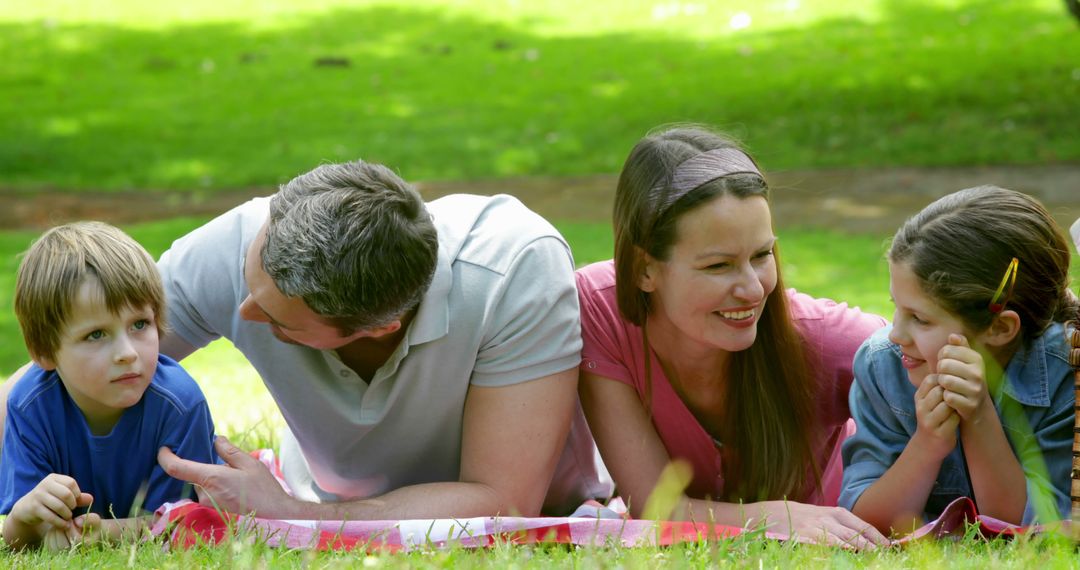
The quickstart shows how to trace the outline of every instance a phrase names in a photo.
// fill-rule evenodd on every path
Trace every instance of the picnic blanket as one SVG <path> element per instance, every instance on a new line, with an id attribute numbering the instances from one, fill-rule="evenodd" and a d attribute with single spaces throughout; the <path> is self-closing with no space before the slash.
<path id="1" fill-rule="evenodd" d="M 252 538 L 269 546 L 302 549 L 390 552 L 455 545 L 465 547 L 486 547 L 498 544 L 568 544 L 584 546 L 668 546 L 680 543 L 717 539 L 755 533 L 767 539 L 813 542 L 812 537 L 791 537 L 783 533 L 748 529 L 732 526 L 697 522 L 637 520 L 626 518 L 617 503 L 611 508 L 594 503 L 584 505 L 568 517 L 480 517 L 460 519 L 436 519 L 352 521 L 280 520 L 224 512 L 186 500 L 163 505 L 155 514 L 151 536 L 168 536 L 168 544 L 174 548 L 185 548 L 201 544 L 219 544 L 240 536 Z M 978 513 L 971 499 L 961 498 L 948 505 L 940 517 L 894 543 L 902 544 L 921 539 L 957 538 L 963 536 L 971 523 L 978 523 L 978 533 L 984 537 L 1013 536 L 1039 529 L 1035 527 L 1019 527 Z M 251 453 L 265 463 L 284 485 L 276 460 L 269 449 Z"/>

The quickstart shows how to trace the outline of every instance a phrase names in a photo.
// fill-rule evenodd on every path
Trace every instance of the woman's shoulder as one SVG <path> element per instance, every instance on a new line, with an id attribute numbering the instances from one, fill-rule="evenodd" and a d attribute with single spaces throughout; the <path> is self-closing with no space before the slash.
<path id="1" fill-rule="evenodd" d="M 816 298 L 789 288 L 786 292 L 790 312 L 793 322 L 807 340 L 813 343 L 815 339 L 827 338 L 831 346 L 848 348 L 852 351 L 873 333 L 886 325 L 888 321 L 882 316 L 862 310 L 858 307 L 852 307 L 845 303 L 826 298 Z"/>
<path id="2" fill-rule="evenodd" d="M 579 291 L 582 295 L 591 295 L 610 293 L 613 297 L 615 284 L 615 273 L 613 259 L 592 263 L 581 268 L 576 271 L 576 278 Z"/>

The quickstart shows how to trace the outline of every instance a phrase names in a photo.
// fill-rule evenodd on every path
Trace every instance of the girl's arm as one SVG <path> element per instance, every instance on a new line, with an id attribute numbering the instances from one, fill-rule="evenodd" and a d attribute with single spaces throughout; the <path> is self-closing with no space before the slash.
<path id="1" fill-rule="evenodd" d="M 638 518 L 646 514 L 646 502 L 650 500 L 663 472 L 671 460 L 634 389 L 626 384 L 607 378 L 583 372 L 580 379 L 579 389 L 585 414 L 604 461 L 615 481 L 620 495 L 626 502 L 633 517 Z M 652 512 L 648 516 L 739 526 L 765 524 L 775 531 L 816 539 L 833 544 L 842 544 L 860 547 L 888 542 L 881 534 L 846 510 L 835 507 L 824 507 L 784 501 L 769 501 L 747 504 L 736 504 L 688 498 L 681 490 L 670 498 L 671 514 Z"/>
<path id="2" fill-rule="evenodd" d="M 939 381 L 946 390 L 944 401 L 960 415 L 960 435 L 976 502 L 981 513 L 1014 524 L 1021 524 L 1027 500 L 1027 490 L 1025 474 L 1006 437 L 986 383 L 985 363 L 981 354 L 970 347 L 965 336 L 953 334 L 939 353 L 938 368 Z"/>
<path id="3" fill-rule="evenodd" d="M 960 417 L 946 405 L 942 397 L 943 391 L 932 374 L 921 383 L 915 395 L 915 410 L 918 423 L 916 431 L 892 466 L 863 492 L 852 508 L 852 512 L 884 532 L 906 533 L 916 529 L 923 524 L 923 513 L 943 460 L 956 447 L 956 431 Z M 856 416 L 860 431 L 864 422 Z"/>

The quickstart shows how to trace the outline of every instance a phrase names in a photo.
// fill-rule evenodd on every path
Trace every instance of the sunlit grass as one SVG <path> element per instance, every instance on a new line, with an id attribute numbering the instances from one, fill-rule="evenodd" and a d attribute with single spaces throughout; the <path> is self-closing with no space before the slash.
<path id="1" fill-rule="evenodd" d="M 408 568 L 418 566 L 438 568 L 571 567 L 628 568 L 732 566 L 753 567 L 933 568 L 945 566 L 964 568 L 1076 568 L 1073 546 L 1053 540 L 983 542 L 972 538 L 956 544 L 932 542 L 868 553 L 854 553 L 831 548 L 777 543 L 754 536 L 661 549 L 573 548 L 558 546 L 519 547 L 499 546 L 488 550 L 426 549 L 401 555 L 298 552 L 268 548 L 255 537 L 242 536 L 223 547 L 165 553 L 157 544 L 131 545 L 59 554 L 40 553 L 0 554 L 0 563 L 29 568 L 55 567 L 75 564 L 80 566 L 201 567 L 250 567 L 257 566 L 330 568 L 358 564 L 368 567 Z M 787 284 L 812 294 L 847 301 L 869 311 L 889 315 L 887 272 L 882 257 L 886 236 L 841 234 L 829 230 L 779 229 Z M 182 362 L 206 393 L 219 433 L 226 434 L 245 449 L 275 446 L 283 420 L 258 376 L 237 350 L 221 339 Z M 579 265 L 609 258 L 613 243 L 608 223 L 554 222 L 570 243 Z M 183 218 L 166 221 L 140 224 L 124 227 L 157 257 L 173 239 L 206 221 L 202 218 Z M 10 371 L 26 360 L 17 328 L 12 320 L 0 322 L 0 346 L 10 348 L 0 369 Z M 0 260 L 9 264 L 35 235 L 27 232 L 0 232 Z M 0 268 L 0 305 L 9 306 L 13 264 L 10 271 Z"/>
<path id="2" fill-rule="evenodd" d="M 1060 0 L 993 2 L 982 0 L 774 0 L 752 3 L 731 0 L 570 2 L 566 0 L 358 1 L 221 1 L 50 0 L 0 3 L 0 90 L 0 185 L 17 188 L 214 190 L 278 184 L 320 162 L 362 158 L 390 164 L 410 180 L 430 180 L 616 172 L 633 142 L 657 124 L 689 120 L 716 125 L 745 138 L 768 170 L 837 166 L 1029 164 L 1080 160 L 1074 107 L 1080 99 L 1080 42 Z"/>

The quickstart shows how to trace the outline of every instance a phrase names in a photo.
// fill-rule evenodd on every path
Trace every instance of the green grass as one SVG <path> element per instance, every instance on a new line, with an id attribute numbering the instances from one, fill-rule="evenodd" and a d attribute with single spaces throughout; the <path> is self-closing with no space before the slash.
<path id="1" fill-rule="evenodd" d="M 217 548 L 200 547 L 184 551 L 166 552 L 157 544 L 125 545 L 115 548 L 91 548 L 58 554 L 39 552 L 0 555 L 0 561 L 14 567 L 32 568 L 95 567 L 234 568 L 266 567 L 309 568 L 595 568 L 647 569 L 658 568 L 792 568 L 815 567 L 850 568 L 951 568 L 981 570 L 986 568 L 1051 570 L 1077 567 L 1075 546 L 1052 537 L 988 542 L 967 538 L 959 542 L 922 542 L 905 547 L 858 553 L 820 546 L 787 544 L 762 539 L 756 534 L 725 540 L 684 544 L 666 548 L 574 548 L 556 545 L 538 546 L 515 546 L 500 544 L 480 551 L 454 547 L 440 549 L 426 548 L 400 554 L 326 553 L 268 548 L 257 537 L 243 536 Z"/>
<path id="2" fill-rule="evenodd" d="M 410 179 L 462 179 L 541 174 L 616 172 L 633 142 L 657 124 L 683 120 L 714 124 L 743 136 L 767 169 L 838 166 L 1015 164 L 1080 160 L 1076 105 L 1080 98 L 1080 33 L 1059 0 L 783 0 L 755 3 L 719 0 L 697 2 L 529 0 L 391 1 L 234 1 L 42 0 L 0 3 L 0 92 L 0 185 L 9 191 L 51 187 L 73 190 L 166 188 L 195 192 L 277 184 L 320 163 L 361 157 L 389 164 Z M 347 67 L 314 65 L 320 57 L 349 62 Z M 732 28 L 740 12 L 751 18 L 748 28 Z"/>
<path id="3" fill-rule="evenodd" d="M 402 568 L 606 567 L 619 568 L 688 567 L 842 567 L 846 568 L 941 567 L 947 565 L 962 568 L 1077 568 L 1074 547 L 1050 539 L 985 542 L 970 538 L 959 543 L 937 542 L 867 553 L 853 553 L 823 547 L 782 544 L 753 537 L 664 548 L 572 548 L 557 546 L 521 547 L 499 546 L 488 550 L 426 549 L 401 555 L 298 552 L 268 548 L 255 537 L 246 536 L 222 547 L 165 553 L 158 544 L 124 545 L 113 548 L 91 548 L 72 553 L 0 553 L 0 565 L 34 568 L 77 566 L 198 567 L 251 567 L 255 566 L 333 568 L 348 566 Z M 814 295 L 844 300 L 878 314 L 890 314 L 887 269 L 882 259 L 885 235 L 846 235 L 828 231 L 783 228 L 779 231 L 783 252 L 782 265 L 788 284 Z M 239 353 L 226 341 L 218 341 L 183 362 L 205 391 L 218 429 L 246 448 L 273 446 L 282 420 L 261 381 Z M 611 231 L 606 223 L 555 222 L 572 245 L 578 265 L 609 258 L 612 247 Z M 206 220 L 198 218 L 138 224 L 124 228 L 156 256 L 166 249 L 172 240 Z M 17 252 L 25 248 L 33 236 L 27 232 L 0 232 L 0 259 L 13 267 L 0 267 L 0 307 L 7 307 L 0 315 L 9 315 L 12 274 Z M 0 323 L 0 370 L 10 371 L 26 360 L 16 324 L 10 319 Z"/>

